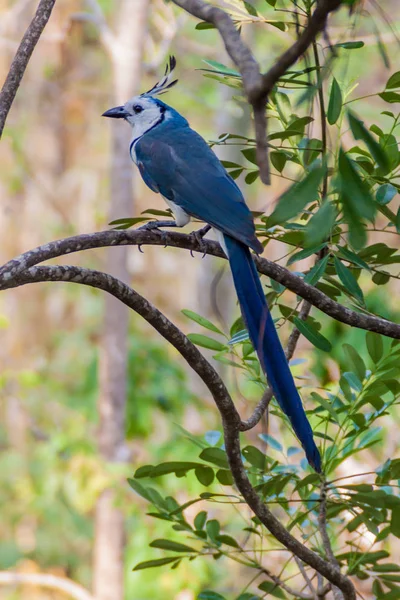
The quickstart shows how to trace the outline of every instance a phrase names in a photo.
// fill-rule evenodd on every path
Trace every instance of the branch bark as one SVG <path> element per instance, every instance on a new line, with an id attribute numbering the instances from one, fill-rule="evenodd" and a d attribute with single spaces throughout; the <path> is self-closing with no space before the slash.
<path id="1" fill-rule="evenodd" d="M 223 10 L 201 0 L 173 0 L 174 3 L 192 15 L 214 25 L 218 30 L 228 53 L 242 75 L 243 85 L 248 101 L 252 106 L 255 124 L 256 154 L 261 179 L 265 184 L 270 184 L 270 176 L 268 156 L 266 107 L 268 96 L 281 76 L 296 62 L 312 43 L 318 34 L 325 28 L 329 14 L 337 9 L 341 5 L 341 0 L 319 0 L 315 9 L 302 33 L 294 44 L 287 49 L 277 60 L 268 72 L 264 74 L 260 73 L 260 68 L 250 49 L 243 40 L 231 17 Z"/>
<path id="2" fill-rule="evenodd" d="M 9 282 L 9 287 L 17 287 L 25 284 L 50 281 L 72 282 L 97 288 L 108 292 L 140 315 L 148 322 L 169 342 L 174 346 L 192 368 L 201 378 L 211 393 L 221 415 L 224 433 L 225 446 L 231 471 L 237 486 L 243 497 L 255 514 L 275 538 L 292 553 L 321 574 L 342 591 L 345 600 L 356 600 L 356 594 L 352 582 L 337 568 L 306 547 L 290 534 L 262 501 L 248 479 L 241 457 L 240 438 L 240 416 L 223 382 L 215 370 L 185 335 L 154 306 L 142 296 L 122 282 L 108 274 L 75 266 L 33 266 L 22 271 Z"/>
<path id="3" fill-rule="evenodd" d="M 200 244 L 195 236 L 169 231 L 161 232 L 136 229 L 119 231 L 111 230 L 75 236 L 48 243 L 31 250 L 11 260 L 0 268 L 0 290 L 10 288 L 10 283 L 16 275 L 25 269 L 46 260 L 74 252 L 109 246 L 130 245 L 142 246 L 146 245 L 169 246 L 185 249 L 195 252 L 204 253 L 226 259 L 219 243 L 203 239 Z M 400 325 L 376 316 L 354 311 L 333 300 L 315 287 L 306 283 L 303 279 L 285 268 L 265 258 L 255 257 L 256 265 L 259 272 L 272 278 L 329 316 L 345 324 L 366 330 L 375 332 L 394 339 L 400 339 Z"/>
<path id="4" fill-rule="evenodd" d="M 34 49 L 49 19 L 56 0 L 40 0 L 37 10 L 34 17 L 25 33 L 13 60 L 8 74 L 0 93 L 0 138 L 1 138 L 7 117 L 28 64 Z"/>

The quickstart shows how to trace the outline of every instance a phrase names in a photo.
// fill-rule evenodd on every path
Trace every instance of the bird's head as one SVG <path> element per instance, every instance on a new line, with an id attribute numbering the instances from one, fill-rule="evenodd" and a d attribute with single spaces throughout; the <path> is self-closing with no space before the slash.
<path id="1" fill-rule="evenodd" d="M 104 112 L 102 116 L 113 118 L 123 118 L 131 125 L 134 131 L 134 136 L 138 137 L 168 117 L 168 113 L 176 113 L 170 107 L 155 97 L 165 92 L 170 88 L 177 83 L 177 80 L 171 81 L 173 71 L 176 65 L 176 61 L 174 57 L 170 57 L 169 62 L 166 67 L 164 77 L 149 90 L 139 96 L 135 96 L 123 105 L 112 108 Z"/>

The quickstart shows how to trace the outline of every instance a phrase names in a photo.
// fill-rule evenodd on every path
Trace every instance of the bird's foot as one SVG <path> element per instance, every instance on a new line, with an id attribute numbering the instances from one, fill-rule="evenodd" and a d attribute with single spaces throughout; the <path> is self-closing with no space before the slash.
<path id="1" fill-rule="evenodd" d="M 150 221 L 137 229 L 148 231 L 156 231 L 161 236 L 165 243 L 165 247 L 167 247 L 167 240 L 168 232 L 162 230 L 161 227 L 177 227 L 176 222 L 171 220 L 166 221 Z"/>
<path id="2" fill-rule="evenodd" d="M 206 244 L 205 244 L 203 239 L 204 237 L 208 232 L 211 228 L 211 226 L 207 224 L 203 227 L 190 233 L 190 235 L 196 242 L 200 248 L 200 249 L 203 253 L 203 257 L 205 256 L 206 252 Z"/>
<path id="3" fill-rule="evenodd" d="M 143 230 L 150 231 L 157 230 L 163 233 L 165 233 L 160 230 L 161 227 L 177 227 L 177 226 L 176 222 L 171 220 L 159 221 L 155 220 L 157 221 L 150 221 L 146 223 L 138 228 L 139 230 Z"/>

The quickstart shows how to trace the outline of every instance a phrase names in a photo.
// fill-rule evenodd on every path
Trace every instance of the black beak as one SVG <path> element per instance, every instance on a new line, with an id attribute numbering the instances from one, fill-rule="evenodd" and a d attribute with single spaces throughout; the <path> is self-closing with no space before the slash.
<path id="1" fill-rule="evenodd" d="M 103 117 L 118 118 L 126 118 L 130 114 L 125 110 L 124 106 L 119 106 L 110 109 L 106 111 L 102 114 Z"/>

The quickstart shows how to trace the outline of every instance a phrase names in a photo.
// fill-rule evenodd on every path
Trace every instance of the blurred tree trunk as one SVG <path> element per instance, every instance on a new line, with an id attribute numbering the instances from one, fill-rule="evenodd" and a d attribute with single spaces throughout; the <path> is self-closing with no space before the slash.
<path id="1" fill-rule="evenodd" d="M 114 298 L 106 296 L 105 303 L 104 327 L 101 347 L 99 376 L 100 390 L 98 404 L 100 422 L 99 426 L 98 439 L 101 456 L 108 462 L 118 462 L 128 459 L 125 444 L 125 410 L 127 374 L 128 309 Z M 93 589 L 96 600 L 122 600 L 124 595 L 123 585 L 124 573 L 123 555 L 125 542 L 124 527 L 124 516 L 121 510 L 115 506 L 115 497 L 112 489 L 107 489 L 99 497 L 96 504 Z M 148 13 L 148 0 L 120 0 L 115 33 L 116 46 L 112 55 L 114 101 L 116 105 L 123 103 L 138 91 L 141 72 L 142 52 Z M 132 181 L 133 167 L 129 155 L 130 128 L 124 123 L 111 121 L 112 132 L 111 190 L 110 219 L 131 215 L 133 211 L 133 188 Z M 127 248 L 110 248 L 107 252 L 107 271 L 123 281 L 128 282 Z"/>

